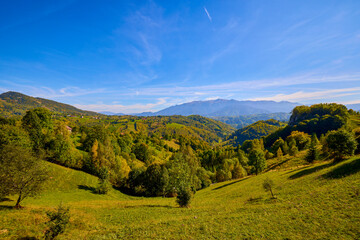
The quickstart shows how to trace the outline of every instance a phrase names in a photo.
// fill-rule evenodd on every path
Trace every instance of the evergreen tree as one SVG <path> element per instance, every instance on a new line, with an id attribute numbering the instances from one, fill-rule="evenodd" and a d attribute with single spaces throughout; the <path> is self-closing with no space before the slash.
<path id="1" fill-rule="evenodd" d="M 291 139 L 289 143 L 289 155 L 294 156 L 298 153 L 298 150 L 295 139 Z"/>
<path id="2" fill-rule="evenodd" d="M 283 157 L 283 153 L 280 147 L 279 147 L 277 151 L 277 159 L 280 161 L 282 161 Z"/>
<path id="3" fill-rule="evenodd" d="M 258 149 L 255 149 L 251 151 L 249 155 L 249 165 L 253 166 L 254 172 L 257 175 L 261 172 L 266 168 L 266 162 L 264 152 Z"/>

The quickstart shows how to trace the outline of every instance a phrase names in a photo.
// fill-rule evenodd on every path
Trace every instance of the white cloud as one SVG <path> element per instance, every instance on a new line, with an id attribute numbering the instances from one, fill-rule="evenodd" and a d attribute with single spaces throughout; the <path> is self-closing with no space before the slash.
<path id="1" fill-rule="evenodd" d="M 250 81 L 236 81 L 228 83 L 198 86 L 184 87 L 168 87 L 146 88 L 136 90 L 140 91 L 142 96 L 181 96 L 208 95 L 218 96 L 219 95 L 225 95 L 243 92 L 248 92 L 252 90 L 259 90 L 280 87 L 284 87 L 309 84 L 334 83 L 355 82 L 360 82 L 360 73 L 355 73 L 355 74 L 328 76 L 322 76 L 310 74 L 305 74 L 300 76 L 279 78 L 262 79 Z M 125 93 L 129 95 L 133 95 L 133 93 Z"/>
<path id="2" fill-rule="evenodd" d="M 107 105 L 109 104 L 88 104 L 90 105 L 75 104 L 74 106 L 81 109 L 99 112 L 108 111 L 116 113 L 126 113 L 124 114 L 138 113 L 152 111 L 156 108 L 161 106 L 165 107 L 169 105 L 166 100 L 165 98 L 159 98 L 157 102 L 156 103 L 140 104 L 125 105 L 117 104 Z"/>
<path id="3" fill-rule="evenodd" d="M 205 12 L 210 22 L 212 22 L 212 18 L 207 9 L 206 8 L 205 6 L 204 8 Z"/>
<path id="4" fill-rule="evenodd" d="M 214 96 L 216 97 L 209 97 L 204 100 L 216 100 L 222 98 L 218 96 Z"/>
<path id="5" fill-rule="evenodd" d="M 278 94 L 274 96 L 268 97 L 262 97 L 250 99 L 251 100 L 263 100 L 284 101 L 306 101 L 310 100 L 327 99 L 331 98 L 332 99 L 339 97 L 355 95 L 360 94 L 360 87 L 356 88 L 354 88 L 336 89 L 319 91 L 309 92 L 299 91 L 294 93 L 288 94 Z"/>

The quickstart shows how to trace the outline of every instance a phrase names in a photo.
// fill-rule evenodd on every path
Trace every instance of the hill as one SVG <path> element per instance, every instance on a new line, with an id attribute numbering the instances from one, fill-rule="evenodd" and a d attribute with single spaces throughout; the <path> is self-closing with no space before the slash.
<path id="1" fill-rule="evenodd" d="M 7 207 L 13 205 L 13 197 L 0 203 L 0 239 L 29 238 L 41 238 L 46 227 L 46 211 L 54 209 L 61 202 L 70 208 L 71 218 L 69 228 L 57 239 L 196 239 L 358 239 L 360 235 L 358 212 L 360 197 L 360 157 L 356 156 L 338 164 L 324 162 L 298 168 L 267 172 L 257 176 L 215 184 L 196 193 L 190 208 L 178 208 L 173 198 L 153 197 L 155 198 L 130 197 L 112 189 L 109 195 L 99 195 L 91 193 L 91 188 L 95 186 L 96 179 L 84 173 L 50 164 L 49 165 L 53 172 L 53 181 L 46 192 L 41 197 L 24 201 L 25 208 L 20 211 Z M 275 185 L 274 192 L 276 199 L 272 199 L 269 193 L 264 191 L 262 185 L 266 178 L 272 179 Z"/>
<path id="2" fill-rule="evenodd" d="M 139 114 L 140 116 L 147 115 L 151 115 L 155 116 L 160 115 L 183 115 L 185 116 L 197 114 L 198 115 L 210 117 L 227 116 L 237 116 L 253 114 L 275 113 L 280 112 L 290 112 L 294 107 L 300 105 L 297 103 L 293 103 L 284 101 L 280 102 L 270 101 L 242 101 L 232 100 L 216 99 L 218 100 L 200 101 L 195 101 L 174 106 L 167 108 L 157 112 L 151 114 L 147 113 Z"/>
<path id="3" fill-rule="evenodd" d="M 242 144 L 244 141 L 249 140 L 258 139 L 271 133 L 286 125 L 285 123 L 272 119 L 264 121 L 258 121 L 250 125 L 236 131 L 228 138 L 230 142 L 234 145 Z"/>
<path id="4" fill-rule="evenodd" d="M 24 115 L 26 111 L 35 108 L 40 107 L 44 107 L 58 114 L 63 115 L 78 115 L 95 116 L 100 114 L 94 112 L 81 110 L 70 105 L 61 103 L 54 101 L 42 98 L 37 98 L 29 96 L 16 92 L 10 92 L 12 91 L 0 94 L 0 115 L 7 117 L 17 115 Z"/>
<path id="5" fill-rule="evenodd" d="M 175 115 L 173 116 L 152 116 L 148 117 L 128 116 L 111 116 L 103 117 L 102 122 L 109 124 L 114 127 L 123 132 L 140 132 L 150 134 L 157 134 L 170 140 L 173 137 L 178 136 L 182 136 L 186 138 L 192 138 L 201 140 L 209 143 L 222 141 L 222 139 L 228 136 L 236 130 L 229 125 L 219 121 L 197 115 L 185 116 Z M 98 120 L 93 120 L 88 123 L 93 124 Z"/>
<path id="6" fill-rule="evenodd" d="M 273 113 L 265 114 L 267 113 L 259 114 L 255 114 L 245 115 L 233 117 L 225 117 L 227 116 L 219 117 L 210 117 L 213 119 L 223 122 L 232 126 L 233 127 L 238 129 L 243 128 L 257 121 L 262 120 L 267 120 L 272 119 L 284 122 L 286 122 L 289 120 L 291 113 L 280 112 L 278 113 Z"/>

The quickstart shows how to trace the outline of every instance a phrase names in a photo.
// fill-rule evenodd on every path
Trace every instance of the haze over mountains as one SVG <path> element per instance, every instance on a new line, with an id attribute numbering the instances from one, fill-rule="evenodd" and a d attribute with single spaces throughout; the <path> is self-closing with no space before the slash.
<path id="1" fill-rule="evenodd" d="M 181 115 L 185 116 L 194 115 L 199 115 L 207 117 L 219 118 L 224 117 L 235 117 L 249 115 L 254 115 L 253 117 L 261 116 L 261 118 L 256 120 L 264 120 L 275 117 L 272 115 L 282 113 L 280 120 L 284 120 L 295 106 L 302 105 L 299 103 L 294 103 L 286 101 L 277 102 L 273 101 L 240 101 L 236 100 L 216 99 L 218 100 L 199 101 L 195 101 L 178 105 L 172 106 L 156 112 L 147 112 L 130 114 L 137 116 L 160 116 Z M 0 94 L 0 106 L 2 112 L 8 112 L 5 115 L 11 114 L 20 115 L 24 114 L 26 110 L 37 107 L 45 107 L 56 112 L 66 114 L 89 115 L 96 115 L 96 112 L 82 110 L 67 104 L 60 103 L 55 101 L 41 98 L 28 96 L 24 94 L 10 91 Z M 360 111 L 360 104 L 350 104 L 346 106 L 356 111 Z M 121 113 L 102 112 L 98 112 L 107 115 L 125 115 Z"/>
<path id="2" fill-rule="evenodd" d="M 275 113 L 278 112 L 289 112 L 296 106 L 301 104 L 282 101 L 284 102 L 266 101 L 240 101 L 234 100 L 216 99 L 218 100 L 199 101 L 195 101 L 178 105 L 172 106 L 154 113 L 147 112 L 136 115 L 141 116 L 168 115 L 182 115 L 186 116 L 191 115 L 200 115 L 208 117 L 231 116 L 237 116 L 253 114 Z"/>

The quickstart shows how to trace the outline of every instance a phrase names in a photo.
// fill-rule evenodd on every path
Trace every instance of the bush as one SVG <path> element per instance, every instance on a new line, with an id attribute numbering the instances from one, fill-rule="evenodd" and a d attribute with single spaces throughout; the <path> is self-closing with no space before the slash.
<path id="1" fill-rule="evenodd" d="M 47 222 L 48 228 L 45 233 L 45 239 L 53 239 L 60 234 L 64 232 L 66 228 L 69 223 L 70 217 L 69 208 L 64 207 L 60 204 L 56 212 L 47 212 L 47 216 L 49 217 L 49 221 Z"/>
<path id="2" fill-rule="evenodd" d="M 337 131 L 331 131 L 327 134 L 326 141 L 327 146 L 333 154 L 336 160 L 340 160 L 344 158 L 346 156 L 352 156 L 354 153 L 357 147 L 357 143 L 352 133 L 350 133 L 345 130 L 339 130 Z"/>
<path id="3" fill-rule="evenodd" d="M 95 190 L 95 193 L 100 194 L 107 194 L 110 189 L 111 189 L 111 185 L 107 179 L 99 179 L 98 185 Z"/>
<path id="4" fill-rule="evenodd" d="M 189 207 L 190 202 L 192 197 L 192 191 L 190 189 L 186 188 L 187 189 L 182 189 L 177 193 L 177 197 L 176 201 L 179 205 L 181 207 Z"/>

